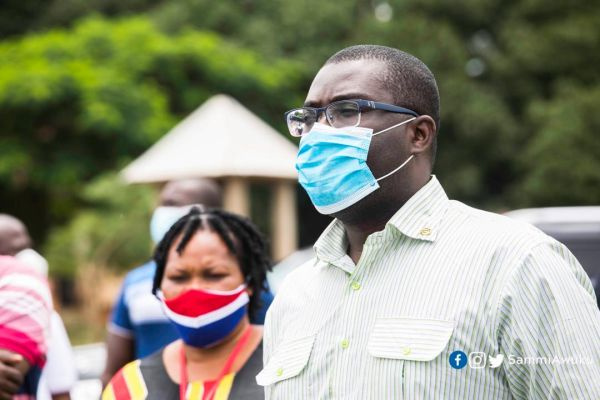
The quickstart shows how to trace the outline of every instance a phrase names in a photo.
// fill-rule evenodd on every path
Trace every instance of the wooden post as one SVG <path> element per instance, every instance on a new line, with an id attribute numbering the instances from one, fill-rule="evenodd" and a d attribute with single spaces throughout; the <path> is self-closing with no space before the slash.
<path id="1" fill-rule="evenodd" d="M 248 217 L 250 213 L 249 194 L 249 184 L 246 179 L 238 177 L 229 177 L 225 179 L 224 192 L 224 209 L 228 211 Z"/>
<path id="2" fill-rule="evenodd" d="M 295 181 L 290 181 L 280 180 L 275 183 L 272 192 L 271 228 L 272 234 L 272 256 L 275 261 L 279 261 L 293 252 L 297 249 L 298 233 Z"/>

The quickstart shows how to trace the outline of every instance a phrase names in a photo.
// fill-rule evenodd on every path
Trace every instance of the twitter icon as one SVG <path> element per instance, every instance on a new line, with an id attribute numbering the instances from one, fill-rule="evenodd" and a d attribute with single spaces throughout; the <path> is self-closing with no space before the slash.
<path id="1" fill-rule="evenodd" d="M 499 367 L 502 363 L 504 359 L 504 355 L 503 354 L 499 354 L 495 357 L 491 356 L 491 354 L 488 358 L 489 362 L 489 367 L 491 368 L 495 368 Z"/>

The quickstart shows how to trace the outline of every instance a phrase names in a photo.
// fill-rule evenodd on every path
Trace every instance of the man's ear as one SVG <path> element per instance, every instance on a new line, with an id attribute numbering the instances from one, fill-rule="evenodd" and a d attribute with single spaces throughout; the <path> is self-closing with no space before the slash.
<path id="1" fill-rule="evenodd" d="M 427 153 L 433 145 L 437 129 L 435 122 L 429 115 L 423 115 L 418 117 L 412 122 L 413 130 L 413 134 L 411 142 L 411 154 L 420 154 Z"/>

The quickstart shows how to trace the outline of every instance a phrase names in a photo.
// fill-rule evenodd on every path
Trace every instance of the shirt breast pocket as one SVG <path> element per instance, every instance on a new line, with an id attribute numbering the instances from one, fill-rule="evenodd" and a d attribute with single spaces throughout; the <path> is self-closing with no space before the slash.
<path id="1" fill-rule="evenodd" d="M 310 336 L 288 340 L 284 340 L 275 350 L 274 354 L 261 371 L 256 377 L 258 385 L 267 387 L 267 391 L 271 393 L 271 398 L 277 399 L 281 398 L 290 399 L 311 398 L 309 391 L 311 383 L 302 373 L 308 363 L 313 347 L 315 336 Z"/>
<path id="2" fill-rule="evenodd" d="M 390 318 L 377 318 L 369 337 L 367 348 L 373 366 L 368 373 L 367 382 L 378 382 L 369 391 L 377 398 L 403 398 L 405 394 L 411 392 L 410 385 L 414 384 L 412 371 L 417 370 L 427 373 L 435 373 L 435 369 L 427 368 L 437 364 L 437 359 L 447 347 L 453 332 L 455 325 L 454 321 L 424 318 L 402 317 L 392 317 Z"/>
<path id="3" fill-rule="evenodd" d="M 368 347 L 369 353 L 375 357 L 415 361 L 430 361 L 436 358 L 446 347 L 454 329 L 454 321 L 405 317 L 395 317 L 393 318 L 378 318 L 369 338 Z"/>

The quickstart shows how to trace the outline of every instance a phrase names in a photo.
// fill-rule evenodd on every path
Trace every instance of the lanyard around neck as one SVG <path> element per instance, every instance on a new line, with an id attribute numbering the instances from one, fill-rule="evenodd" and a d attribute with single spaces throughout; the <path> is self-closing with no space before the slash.
<path id="1" fill-rule="evenodd" d="M 242 336 L 236 344 L 229 356 L 223 368 L 219 374 L 207 396 L 203 396 L 203 398 L 211 400 L 215 393 L 217 387 L 222 378 L 229 373 L 231 368 L 250 336 L 253 327 L 249 324 Z M 186 400 L 186 395 L 188 383 L 187 364 L 185 353 L 185 345 L 182 344 L 180 354 L 180 387 L 179 385 L 180 400 Z M 189 399 L 193 400 L 197 399 Z"/>

